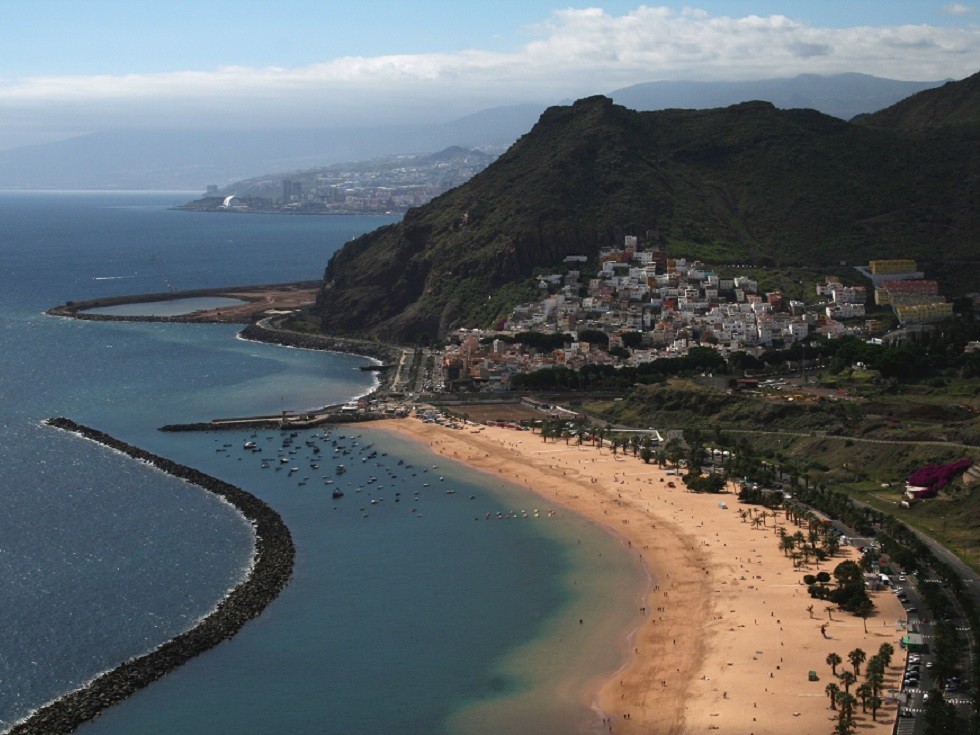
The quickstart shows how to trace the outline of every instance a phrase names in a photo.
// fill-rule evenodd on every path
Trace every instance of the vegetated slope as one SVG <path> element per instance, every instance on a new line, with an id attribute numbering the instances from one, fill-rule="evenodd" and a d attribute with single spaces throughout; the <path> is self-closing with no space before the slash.
<path id="1" fill-rule="evenodd" d="M 896 256 L 956 260 L 974 257 L 980 238 L 980 209 L 977 205 L 980 152 L 975 129 L 929 137 L 850 123 L 809 110 L 778 110 L 768 103 L 754 102 L 716 110 L 629 111 L 600 96 L 547 110 L 535 126 L 491 166 L 465 184 L 406 214 L 403 221 L 352 241 L 331 258 L 317 306 L 326 331 L 359 331 L 398 341 L 436 335 L 456 326 L 486 326 L 504 312 L 536 269 L 556 266 L 568 254 L 594 255 L 601 246 L 620 244 L 625 233 L 665 244 L 669 254 L 697 256 L 718 262 L 827 265 Z"/>
<path id="2" fill-rule="evenodd" d="M 909 130 L 947 126 L 951 125 L 980 124 L 980 72 L 963 80 L 948 83 L 938 88 L 922 91 L 880 111 L 860 118 L 860 123 L 879 127 Z"/>

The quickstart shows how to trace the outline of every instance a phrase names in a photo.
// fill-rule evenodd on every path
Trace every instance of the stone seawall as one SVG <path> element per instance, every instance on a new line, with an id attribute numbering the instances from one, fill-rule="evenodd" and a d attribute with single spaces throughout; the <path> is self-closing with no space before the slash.
<path id="1" fill-rule="evenodd" d="M 283 431 L 291 429 L 308 428 L 326 425 L 348 424 L 384 420 L 392 417 L 380 412 L 360 412 L 356 413 L 339 411 L 320 411 L 311 413 L 308 417 L 298 416 L 289 416 L 285 421 L 280 417 L 229 419 L 220 419 L 209 422 L 201 422 L 182 424 L 167 424 L 159 427 L 159 431 L 168 432 L 191 432 L 232 430 L 236 431 L 277 429 Z"/>
<path id="2" fill-rule="evenodd" d="M 91 321 L 118 322 L 209 323 L 251 323 L 255 317 L 251 314 L 244 314 L 232 319 L 218 319 L 195 313 L 166 316 L 127 316 L 85 313 L 89 309 L 127 304 L 150 303 L 200 297 L 235 297 L 247 302 L 261 303 L 263 299 L 255 297 L 254 293 L 272 290 L 293 291 L 319 287 L 320 281 L 301 281 L 276 284 L 252 285 L 197 289 L 175 292 L 164 292 L 117 296 L 110 296 L 84 300 L 70 301 L 65 304 L 50 308 L 45 313 L 51 316 L 59 316 Z"/>
<path id="3" fill-rule="evenodd" d="M 256 617 L 278 596 L 291 577 L 295 555 L 291 534 L 279 514 L 264 502 L 248 492 L 199 471 L 151 453 L 65 418 L 56 418 L 46 421 L 51 426 L 74 433 L 148 463 L 173 476 L 183 479 L 223 498 L 236 507 L 255 527 L 256 543 L 252 568 L 247 578 L 232 590 L 213 611 L 192 629 L 177 636 L 151 652 L 125 662 L 113 670 L 99 676 L 83 688 L 70 693 L 43 707 L 10 730 L 10 735 L 55 735 L 71 732 L 83 723 L 96 717 L 105 709 L 121 701 L 191 659 L 234 635 L 250 620 Z"/>
<path id="4" fill-rule="evenodd" d="M 245 339 L 313 350 L 332 351 L 369 357 L 384 363 L 398 363 L 402 356 L 402 351 L 396 346 L 380 342 L 315 334 L 303 333 L 279 329 L 269 324 L 267 322 L 251 324 L 240 332 L 240 336 Z"/>

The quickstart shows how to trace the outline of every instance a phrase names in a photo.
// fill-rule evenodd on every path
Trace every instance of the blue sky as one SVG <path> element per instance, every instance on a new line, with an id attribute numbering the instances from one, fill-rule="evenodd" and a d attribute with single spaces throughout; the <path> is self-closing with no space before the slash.
<path id="1" fill-rule="evenodd" d="M 0 149 L 107 128 L 140 127 L 281 127 L 286 119 L 294 126 L 365 124 L 379 117 L 417 121 L 450 119 L 485 107 L 526 102 L 544 103 L 609 91 L 635 83 L 665 79 L 743 79 L 854 71 L 901 79 L 961 78 L 980 69 L 980 0 L 958 3 L 923 0 L 697 0 L 687 3 L 666 2 L 510 0 L 467 2 L 439 0 L 381 0 L 377 2 L 216 0 L 188 2 L 128 0 L 0 0 Z"/>
<path id="2" fill-rule="evenodd" d="M 305 66 L 339 56 L 433 53 L 480 49 L 512 52 L 532 38 L 534 26 L 546 21 L 553 9 L 599 7 L 611 14 L 624 15 L 642 3 L 619 0 L 587 2 L 554 2 L 550 0 L 503 0 L 468 2 L 437 0 L 391 0 L 371 3 L 338 0 L 261 2 L 253 0 L 208 0 L 192 2 L 115 0 L 3 0 L 0 29 L 0 76 L 27 76 L 41 74 L 121 74 L 206 69 L 232 65 L 263 66 Z M 955 4 L 923 0 L 709 0 L 698 2 L 648 2 L 647 6 L 666 6 L 679 12 L 685 7 L 701 8 L 713 16 L 783 15 L 813 25 L 831 28 L 915 24 L 944 26 L 980 23 L 980 12 L 954 14 L 943 10 Z"/>

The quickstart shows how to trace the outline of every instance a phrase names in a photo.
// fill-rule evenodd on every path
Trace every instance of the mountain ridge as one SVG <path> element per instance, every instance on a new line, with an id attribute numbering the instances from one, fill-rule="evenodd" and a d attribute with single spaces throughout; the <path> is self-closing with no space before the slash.
<path id="1" fill-rule="evenodd" d="M 328 120 L 315 127 L 273 130 L 212 130 L 112 130 L 95 132 L 61 141 L 0 150 L 0 188 L 201 189 L 210 182 L 226 187 L 245 179 L 385 155 L 418 155 L 458 144 L 466 147 L 509 146 L 533 125 L 547 105 L 528 103 L 488 108 L 447 122 L 424 124 L 394 124 L 353 128 L 331 127 Z M 651 82 L 611 92 L 614 101 L 643 110 L 670 108 L 715 108 L 751 99 L 771 99 L 780 107 L 810 107 L 844 118 L 871 112 L 901 99 L 917 89 L 941 82 L 904 82 L 856 74 L 811 75 L 746 82 Z"/>
<path id="2" fill-rule="evenodd" d="M 365 333 L 402 342 L 437 336 L 456 326 L 485 326 L 506 312 L 537 268 L 555 267 L 566 254 L 595 255 L 601 246 L 619 244 L 624 233 L 666 246 L 669 254 L 694 256 L 717 262 L 830 265 L 865 262 L 878 256 L 970 261 L 980 245 L 977 197 L 980 163 L 978 127 L 968 125 L 955 134 L 925 135 L 848 122 L 810 110 L 779 110 L 768 102 L 748 102 L 721 109 L 635 112 L 598 96 L 546 110 L 536 125 L 493 164 L 463 185 L 406 214 L 405 220 L 352 241 L 332 257 L 316 308 L 325 331 Z"/>

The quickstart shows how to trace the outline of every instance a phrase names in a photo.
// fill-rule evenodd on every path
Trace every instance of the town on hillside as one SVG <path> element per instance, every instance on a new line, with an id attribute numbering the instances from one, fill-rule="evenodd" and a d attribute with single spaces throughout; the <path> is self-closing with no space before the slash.
<path id="1" fill-rule="evenodd" d="M 442 390 L 509 390 L 511 376 L 551 367 L 577 369 L 589 365 L 639 366 L 657 359 L 683 357 L 693 348 L 710 348 L 726 359 L 739 352 L 759 358 L 769 349 L 786 349 L 814 334 L 825 340 L 851 335 L 878 343 L 901 332 L 886 332 L 883 319 L 865 319 L 867 305 L 890 306 L 896 315 L 889 322 L 911 331 L 952 315 L 952 304 L 940 294 L 937 281 L 925 279 L 911 259 L 876 260 L 857 270 L 869 278 L 872 286 L 845 285 L 833 274 L 816 284 L 813 302 L 785 298 L 780 291 L 761 292 L 758 282 L 749 276 L 722 276 L 699 261 L 668 257 L 662 249 L 641 247 L 636 236 L 627 236 L 622 247 L 602 250 L 593 264 L 585 255 L 564 258 L 567 271 L 539 276 L 540 300 L 515 307 L 509 318 L 492 330 L 460 329 L 440 355 Z"/>

